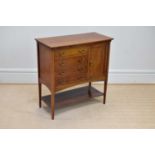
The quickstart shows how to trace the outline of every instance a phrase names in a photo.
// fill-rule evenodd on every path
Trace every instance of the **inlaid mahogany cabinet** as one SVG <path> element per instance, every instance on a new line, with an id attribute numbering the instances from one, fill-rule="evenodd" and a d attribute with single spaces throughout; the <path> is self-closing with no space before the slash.
<path id="1" fill-rule="evenodd" d="M 50 105 L 51 109 L 51 118 L 54 119 L 54 115 L 55 105 L 55 97 L 57 92 L 66 88 L 76 85 L 88 82 L 87 93 L 86 95 L 89 97 L 93 97 L 93 87 L 91 86 L 91 82 L 96 81 L 104 81 L 103 93 L 101 94 L 104 96 L 103 101 L 105 105 L 107 88 L 108 72 L 109 61 L 110 47 L 110 43 L 112 38 L 96 33 L 86 33 L 82 34 L 63 36 L 36 39 L 37 43 L 38 65 L 38 74 L 39 96 L 39 107 L 41 107 L 41 99 L 42 101 L 41 92 L 41 84 L 46 85 L 49 89 L 51 93 Z M 77 90 L 82 92 L 82 89 Z M 75 94 L 75 100 L 76 98 L 76 92 Z M 59 95 L 60 98 L 63 95 Z"/>

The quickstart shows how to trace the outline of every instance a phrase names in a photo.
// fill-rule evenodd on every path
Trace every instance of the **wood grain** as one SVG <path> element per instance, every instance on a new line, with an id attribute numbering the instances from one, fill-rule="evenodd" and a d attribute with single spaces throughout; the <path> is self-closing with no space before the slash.
<path id="1" fill-rule="evenodd" d="M 85 44 L 97 42 L 107 41 L 111 41 L 113 38 L 100 34 L 93 32 L 91 33 L 86 33 L 73 35 L 59 36 L 55 37 L 41 38 L 35 39 L 39 42 L 51 48 L 56 48 L 68 46 L 83 44 Z"/>

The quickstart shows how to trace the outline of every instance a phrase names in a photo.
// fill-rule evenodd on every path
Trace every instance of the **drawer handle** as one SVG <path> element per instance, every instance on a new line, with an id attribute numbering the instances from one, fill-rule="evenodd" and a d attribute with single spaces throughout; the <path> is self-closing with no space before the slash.
<path id="1" fill-rule="evenodd" d="M 79 50 L 79 53 L 83 54 L 84 53 L 87 51 L 83 49 L 84 50 Z"/>
<path id="2" fill-rule="evenodd" d="M 61 52 L 60 51 L 59 56 L 63 56 L 65 53 L 66 52 Z"/>
<path id="3" fill-rule="evenodd" d="M 90 60 L 89 65 L 92 66 L 93 64 L 92 60 L 91 62 Z"/>
<path id="4" fill-rule="evenodd" d="M 82 61 L 82 59 L 79 59 L 78 62 L 81 63 Z"/>
<path id="5" fill-rule="evenodd" d="M 63 66 L 64 64 L 64 62 L 60 62 L 59 65 Z"/>
<path id="6" fill-rule="evenodd" d="M 58 74 L 60 75 L 64 75 L 65 72 L 63 71 Z"/>
<path id="7" fill-rule="evenodd" d="M 80 63 L 85 61 L 87 60 L 83 57 L 77 61 Z"/>

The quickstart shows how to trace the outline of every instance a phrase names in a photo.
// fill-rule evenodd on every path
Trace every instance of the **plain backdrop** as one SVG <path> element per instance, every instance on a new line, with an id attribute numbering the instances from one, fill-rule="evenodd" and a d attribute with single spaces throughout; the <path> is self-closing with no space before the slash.
<path id="1" fill-rule="evenodd" d="M 29 26 L 25 26 L 15 27 L 11 26 L 7 27 L 2 26 L 4 27 L 0 27 L 0 82 L 11 82 L 9 83 L 18 82 L 29 83 L 36 82 L 37 72 L 37 62 L 36 45 L 35 38 L 64 35 L 80 33 L 92 32 L 96 32 L 104 34 L 114 38 L 111 44 L 110 69 L 110 81 L 112 82 L 139 83 L 137 82 L 148 83 L 155 82 L 155 40 L 155 27 L 135 26 L 131 27 L 123 26 L 64 26 Z"/>

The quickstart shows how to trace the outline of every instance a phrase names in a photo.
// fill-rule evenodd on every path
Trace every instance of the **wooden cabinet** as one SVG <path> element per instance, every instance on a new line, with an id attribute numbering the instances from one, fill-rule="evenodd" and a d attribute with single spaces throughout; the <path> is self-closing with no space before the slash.
<path id="1" fill-rule="evenodd" d="M 85 33 L 87 34 L 82 34 L 66 36 L 55 37 L 45 38 L 36 39 L 37 43 L 38 63 L 38 74 L 39 96 L 39 105 L 41 108 L 41 84 L 45 84 L 51 92 L 51 113 L 52 119 L 54 119 L 55 99 L 55 93 L 60 90 L 82 83 L 89 82 L 88 95 L 92 94 L 91 93 L 91 82 L 94 81 L 101 81 L 99 80 L 105 81 L 104 88 L 104 98 L 103 103 L 105 103 L 107 86 L 108 75 L 109 53 L 109 49 L 112 38 L 100 34 L 94 33 Z"/>

